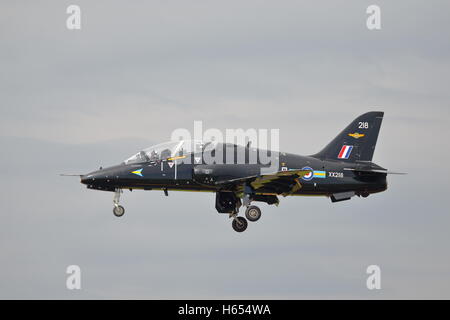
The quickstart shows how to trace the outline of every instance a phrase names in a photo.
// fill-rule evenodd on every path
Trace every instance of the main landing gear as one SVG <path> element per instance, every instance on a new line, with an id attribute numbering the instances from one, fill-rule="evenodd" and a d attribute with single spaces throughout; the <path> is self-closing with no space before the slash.
<path id="1" fill-rule="evenodd" d="M 243 217 L 238 217 L 237 214 L 235 214 L 231 217 L 233 217 L 232 225 L 233 229 L 237 232 L 242 232 L 246 230 L 248 225 L 248 224 L 247 220 Z"/>
<path id="2" fill-rule="evenodd" d="M 261 210 L 256 206 L 247 206 L 245 213 L 246 218 L 238 216 L 237 217 L 237 213 L 233 213 L 229 216 L 233 218 L 232 225 L 233 229 L 237 232 L 242 232 L 246 230 L 248 225 L 248 224 L 247 220 L 253 222 L 255 222 L 259 220 L 261 216 Z"/>
<path id="3" fill-rule="evenodd" d="M 248 220 L 252 222 L 255 222 L 259 220 L 261 216 L 261 211 L 258 206 L 251 205 L 246 208 L 245 215 Z"/>
<path id="4" fill-rule="evenodd" d="M 236 196 L 234 192 L 221 191 L 216 193 L 216 208 L 219 213 L 228 213 L 231 219 L 233 219 L 232 224 L 232 228 L 237 232 L 242 232 L 246 230 L 248 226 L 248 221 L 255 222 L 259 220 L 261 216 L 261 210 L 256 206 L 250 204 L 254 199 L 247 194 L 243 197 L 242 201 Z M 245 213 L 245 217 L 238 216 L 239 209 L 242 205 L 246 207 Z"/>
<path id="5" fill-rule="evenodd" d="M 119 206 L 120 196 L 123 191 L 121 190 L 123 189 L 117 189 L 116 188 L 115 193 L 113 200 L 114 206 L 113 210 L 113 214 L 117 217 L 120 217 L 124 215 L 125 211 L 124 207 L 120 205 Z"/>

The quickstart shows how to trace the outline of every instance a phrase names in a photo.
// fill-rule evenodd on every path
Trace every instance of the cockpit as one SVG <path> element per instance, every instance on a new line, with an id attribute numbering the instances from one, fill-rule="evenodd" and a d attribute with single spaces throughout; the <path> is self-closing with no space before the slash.
<path id="1" fill-rule="evenodd" d="M 184 156 L 188 154 L 195 153 L 200 153 L 211 150 L 215 148 L 217 144 L 216 142 L 208 142 L 204 143 L 199 140 L 183 140 L 179 141 L 171 141 L 158 144 L 142 150 L 137 153 L 124 161 L 125 164 L 129 164 L 145 162 L 165 160 L 172 157 Z"/>

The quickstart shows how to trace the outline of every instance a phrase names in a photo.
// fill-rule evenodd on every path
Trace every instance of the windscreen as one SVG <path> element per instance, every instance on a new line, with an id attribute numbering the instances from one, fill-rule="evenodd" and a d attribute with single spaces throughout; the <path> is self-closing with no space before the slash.
<path id="1" fill-rule="evenodd" d="M 171 141 L 152 146 L 141 151 L 140 151 L 123 162 L 126 164 L 154 161 L 163 160 L 174 156 L 179 147 L 182 143 L 182 141 Z"/>

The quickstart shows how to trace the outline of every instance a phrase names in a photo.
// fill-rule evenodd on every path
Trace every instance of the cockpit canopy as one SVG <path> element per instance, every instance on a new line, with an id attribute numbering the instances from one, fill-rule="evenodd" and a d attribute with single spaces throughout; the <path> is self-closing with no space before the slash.
<path id="1" fill-rule="evenodd" d="M 204 143 L 198 140 L 182 140 L 180 141 L 171 141 L 158 144 L 145 149 L 137 153 L 124 161 L 125 164 L 139 163 L 144 162 L 164 160 L 168 158 L 186 155 L 192 153 L 199 153 L 210 150 L 214 149 L 217 143 L 213 142 L 208 142 Z"/>

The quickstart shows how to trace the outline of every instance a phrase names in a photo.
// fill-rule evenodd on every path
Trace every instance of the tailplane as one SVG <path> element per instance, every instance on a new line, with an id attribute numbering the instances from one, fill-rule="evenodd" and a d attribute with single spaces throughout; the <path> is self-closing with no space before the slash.
<path id="1" fill-rule="evenodd" d="M 375 111 L 366 113 L 358 117 L 349 125 L 321 151 L 312 156 L 321 159 L 335 160 L 347 162 L 368 161 L 370 162 L 372 159 L 382 121 L 384 113 Z"/>

